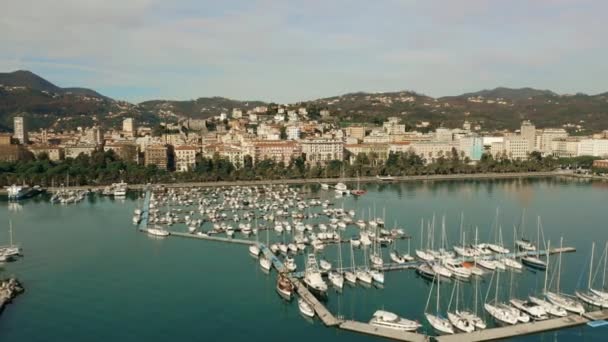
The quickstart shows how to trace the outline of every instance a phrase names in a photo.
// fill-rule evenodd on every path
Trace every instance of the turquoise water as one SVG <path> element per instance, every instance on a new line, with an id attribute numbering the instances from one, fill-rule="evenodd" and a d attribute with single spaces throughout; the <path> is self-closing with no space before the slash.
<path id="1" fill-rule="evenodd" d="M 265 275 L 244 246 L 178 238 L 155 239 L 136 232 L 131 222 L 132 211 L 142 202 L 135 194 L 123 201 L 95 197 L 71 206 L 53 205 L 41 199 L 25 201 L 20 208 L 0 201 L 0 243 L 8 241 L 8 218 L 12 219 L 16 240 L 23 246 L 25 257 L 4 266 L 0 276 L 18 276 L 27 291 L 0 315 L 0 341 L 85 341 L 103 341 L 230 340 L 293 340 L 370 341 L 374 338 L 324 327 L 319 321 L 308 322 L 299 315 L 296 302 L 286 303 L 275 292 L 275 274 Z M 413 236 L 411 251 L 419 245 L 420 219 L 445 215 L 449 239 L 454 242 L 458 234 L 462 211 L 467 232 L 478 225 L 480 239 L 493 239 L 492 229 L 497 207 L 507 248 L 512 242 L 513 224 L 519 224 L 523 208 L 527 209 L 526 222 L 528 234 L 535 238 L 537 215 L 541 215 L 545 237 L 554 245 L 564 236 L 564 245 L 576 247 L 578 252 L 563 255 L 562 290 L 571 293 L 578 284 L 584 285 L 591 241 L 596 240 L 599 255 L 608 236 L 606 202 L 608 198 L 608 186 L 604 183 L 544 179 L 535 180 L 461 181 L 367 185 L 368 192 L 364 197 L 335 200 L 337 205 L 360 212 L 375 209 L 378 217 L 385 208 L 387 226 L 391 227 L 395 220 Z M 384 288 L 345 287 L 342 293 L 331 292 L 327 304 L 331 311 L 346 318 L 367 321 L 376 309 L 384 308 L 406 317 L 422 321 L 430 285 L 411 271 L 387 272 Z M 510 292 L 521 297 L 542 289 L 544 274 L 525 270 L 514 275 L 511 286 L 511 272 L 501 273 L 500 296 L 505 299 Z M 601 328 L 579 327 L 572 329 L 519 338 L 515 340 L 604 341 L 608 330 Z M 452 284 L 443 284 L 442 289 L 442 308 L 447 308 Z M 336 246 L 323 251 L 328 260 L 336 261 Z M 342 250 L 345 265 L 349 263 L 350 249 L 345 245 Z M 485 277 L 480 286 L 483 300 L 490 277 Z M 314 190 L 312 195 L 333 199 L 333 194 Z M 282 237 L 271 231 L 271 241 L 281 241 Z M 400 241 L 398 247 L 407 252 L 407 241 Z M 470 296 L 471 284 L 464 284 L 465 295 Z M 358 264 L 363 261 L 360 250 L 355 250 Z M 345 235 L 353 235 L 355 230 L 350 228 Z M 299 269 L 303 260 L 297 259 Z"/>

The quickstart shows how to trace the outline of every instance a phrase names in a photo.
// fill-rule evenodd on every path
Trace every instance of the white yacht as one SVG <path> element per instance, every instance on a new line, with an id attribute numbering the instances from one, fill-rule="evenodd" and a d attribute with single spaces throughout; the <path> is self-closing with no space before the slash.
<path id="1" fill-rule="evenodd" d="M 257 258 L 258 257 L 260 253 L 260 249 L 257 244 L 253 244 L 249 246 L 249 253 L 253 256 Z"/>
<path id="2" fill-rule="evenodd" d="M 548 318 L 548 314 L 546 310 L 540 305 L 536 304 L 529 300 L 511 299 L 509 303 L 519 310 L 529 315 L 532 319 L 537 320 L 543 320 Z"/>
<path id="3" fill-rule="evenodd" d="M 315 313 L 311 306 L 302 298 L 299 298 L 298 301 L 298 306 L 301 313 L 306 316 L 311 318 L 314 317 Z"/>
<path id="4" fill-rule="evenodd" d="M 415 331 L 421 327 L 422 325 L 416 321 L 406 319 L 399 316 L 391 312 L 386 311 L 382 310 L 377 310 L 373 315 L 372 319 L 368 323 L 375 326 L 404 331 Z"/>
<path id="5" fill-rule="evenodd" d="M 263 256 L 259 258 L 259 263 L 261 268 L 266 271 L 270 271 L 272 264 L 272 263 L 267 257 Z"/>
<path id="6" fill-rule="evenodd" d="M 314 254 L 308 254 L 306 263 L 306 267 L 304 279 L 304 283 L 313 290 L 322 294 L 327 292 L 328 286 L 322 278 L 321 273 Z"/>
<path id="7" fill-rule="evenodd" d="M 161 227 L 157 226 L 153 227 L 155 228 L 150 228 L 146 229 L 146 231 L 149 235 L 163 237 L 169 236 L 170 234 L 169 232 Z"/>

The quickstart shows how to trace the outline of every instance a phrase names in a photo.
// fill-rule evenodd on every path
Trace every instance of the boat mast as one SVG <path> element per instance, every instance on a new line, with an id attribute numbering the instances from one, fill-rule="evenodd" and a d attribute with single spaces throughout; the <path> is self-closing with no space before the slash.
<path id="1" fill-rule="evenodd" d="M 341 245 L 340 231 L 338 229 L 338 241 L 339 239 L 338 245 L 339 263 L 340 268 L 339 269 L 340 274 L 343 270 L 342 258 Z"/>
<path id="2" fill-rule="evenodd" d="M 608 240 L 605 245 L 604 254 L 604 266 L 602 284 L 602 289 L 604 289 L 606 277 L 606 268 L 608 261 Z"/>
<path id="3" fill-rule="evenodd" d="M 545 271 L 544 288 L 544 293 L 547 293 L 547 289 L 548 273 L 549 268 L 550 256 L 551 255 L 547 254 L 547 258 Z M 548 242 L 548 254 L 550 250 L 550 239 Z"/>
<path id="4" fill-rule="evenodd" d="M 499 281 L 499 273 L 496 269 L 496 286 L 495 295 L 494 304 L 497 304 L 498 302 L 497 298 L 498 293 Z"/>
<path id="5" fill-rule="evenodd" d="M 537 252 L 537 260 L 540 256 L 540 216 L 538 216 L 537 219 L 537 244 L 536 248 Z"/>
<path id="6" fill-rule="evenodd" d="M 595 246 L 595 242 L 594 241 L 592 242 L 591 255 L 589 270 L 588 287 L 588 289 L 591 289 L 592 273 L 593 268 L 594 250 Z"/>
<path id="7" fill-rule="evenodd" d="M 423 236 L 424 226 L 424 218 L 421 219 L 421 224 L 420 243 L 420 249 L 423 250 L 424 248 L 423 244 L 424 242 Z"/>
<path id="8" fill-rule="evenodd" d="M 464 215 L 462 211 L 461 213 L 460 228 L 460 238 L 462 242 L 462 245 L 460 246 L 464 247 L 465 246 L 465 242 L 463 228 Z"/>
<path id="9" fill-rule="evenodd" d="M 561 237 L 560 240 L 559 262 L 558 267 L 557 286 L 557 294 L 561 293 L 560 292 L 560 286 L 562 259 L 563 238 L 564 237 Z"/>

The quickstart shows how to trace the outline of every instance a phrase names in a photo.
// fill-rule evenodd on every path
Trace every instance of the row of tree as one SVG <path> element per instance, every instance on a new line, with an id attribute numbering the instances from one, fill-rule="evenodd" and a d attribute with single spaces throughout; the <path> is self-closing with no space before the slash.
<path id="1" fill-rule="evenodd" d="M 111 151 L 97 151 L 90 156 L 82 154 L 76 158 L 69 158 L 59 162 L 51 161 L 44 154 L 33 160 L 0 163 L 0 186 L 25 183 L 31 185 L 38 184 L 43 186 L 76 185 L 104 185 L 123 180 L 129 183 L 138 183 L 253 180 L 275 179 L 328 178 L 387 175 L 397 176 L 414 175 L 436 175 L 499 172 L 524 172 L 547 171 L 562 167 L 590 169 L 595 157 L 584 157 L 559 159 L 551 157 L 543 157 L 537 152 L 532 153 L 529 159 L 524 161 L 505 158 L 494 158 L 488 154 L 484 154 L 480 161 L 472 164 L 468 158 L 463 158 L 454 151 L 450 154 L 428 161 L 418 155 L 411 153 L 390 153 L 384 161 L 376 155 L 358 154 L 352 162 L 334 160 L 322 166 L 311 166 L 306 164 L 303 157 L 294 158 L 288 163 L 263 160 L 256 163 L 247 155 L 244 160 L 244 165 L 234 165 L 229 161 L 216 155 L 212 158 L 198 157 L 195 168 L 188 172 L 170 172 L 158 168 L 154 165 L 145 166 L 121 160 Z"/>

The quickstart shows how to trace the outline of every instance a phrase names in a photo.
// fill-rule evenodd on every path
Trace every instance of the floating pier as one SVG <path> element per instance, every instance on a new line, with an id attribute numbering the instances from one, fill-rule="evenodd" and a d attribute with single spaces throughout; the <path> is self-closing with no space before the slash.
<path id="1" fill-rule="evenodd" d="M 575 315 L 572 314 L 565 317 L 531 322 L 532 323 L 519 324 L 477 331 L 470 333 L 462 333 L 451 335 L 446 335 L 435 337 L 435 340 L 439 342 L 466 342 L 485 341 L 510 338 L 518 336 L 526 335 L 561 329 L 582 325 L 594 320 L 600 320 L 608 318 L 608 310 L 603 310 L 589 313 L 583 316 Z M 584 316 L 593 317 L 591 320 Z"/>
<path id="2" fill-rule="evenodd" d="M 306 287 L 301 281 L 293 277 L 290 278 L 290 279 L 294 285 L 299 296 L 303 299 L 312 307 L 316 314 L 326 326 L 336 326 L 341 325 L 342 321 L 336 318 Z"/>
<path id="3" fill-rule="evenodd" d="M 348 320 L 340 324 L 339 328 L 349 331 L 380 337 L 401 341 L 416 342 L 425 342 L 430 340 L 429 336 L 421 334 L 376 326 L 366 323 Z"/>

